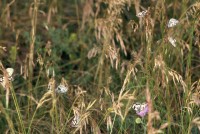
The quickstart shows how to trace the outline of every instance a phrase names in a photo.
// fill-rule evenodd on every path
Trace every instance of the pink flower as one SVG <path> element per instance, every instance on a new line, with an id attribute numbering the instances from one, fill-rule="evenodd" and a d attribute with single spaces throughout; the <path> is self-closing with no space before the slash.
<path id="1" fill-rule="evenodd" d="M 139 114 L 140 117 L 144 117 L 148 112 L 148 106 L 147 103 L 143 109 L 140 110 L 142 111 L 138 111 L 136 112 L 138 116 Z"/>

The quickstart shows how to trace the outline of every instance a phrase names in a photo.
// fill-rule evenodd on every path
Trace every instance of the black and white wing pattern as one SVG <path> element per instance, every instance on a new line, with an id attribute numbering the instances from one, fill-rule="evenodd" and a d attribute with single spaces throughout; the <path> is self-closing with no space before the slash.
<path id="1" fill-rule="evenodd" d="M 147 103 L 140 103 L 136 102 L 138 103 L 133 104 L 132 108 L 137 112 L 135 113 L 139 113 L 144 110 L 147 105 Z"/>
<path id="2" fill-rule="evenodd" d="M 171 38 L 173 37 L 168 37 L 168 40 L 171 44 L 172 45 L 175 47 L 176 47 L 176 39 Z"/>
<path id="3" fill-rule="evenodd" d="M 168 28 L 176 26 L 179 22 L 179 21 L 173 18 L 172 17 L 169 21 L 167 27 L 168 25 Z"/>
<path id="4" fill-rule="evenodd" d="M 8 74 L 8 79 L 9 83 L 11 81 L 13 81 L 13 77 L 12 77 L 14 70 L 13 68 L 7 68 L 6 70 Z M 0 83 L 5 89 L 6 83 L 5 76 L 4 75 L 0 75 Z"/>
<path id="5" fill-rule="evenodd" d="M 78 127 L 80 124 L 80 116 L 76 114 L 73 119 L 71 123 L 71 127 Z"/>
<path id="6" fill-rule="evenodd" d="M 66 93 L 68 91 L 68 87 L 65 86 L 61 84 L 56 88 L 56 92 L 59 93 Z"/>
<path id="7" fill-rule="evenodd" d="M 140 18 L 144 17 L 148 12 L 146 9 L 145 11 L 139 12 L 136 16 Z"/>

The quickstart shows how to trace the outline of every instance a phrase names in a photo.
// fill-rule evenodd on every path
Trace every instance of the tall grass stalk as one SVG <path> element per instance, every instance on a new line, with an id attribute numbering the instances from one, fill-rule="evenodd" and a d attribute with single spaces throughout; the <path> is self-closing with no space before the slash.
<path id="1" fill-rule="evenodd" d="M 0 101 L 0 110 L 2 113 L 3 114 L 4 114 L 7 121 L 9 127 L 12 134 L 15 134 L 15 130 L 12 119 L 10 117 L 8 113 L 7 109 L 4 108 L 2 103 Z"/>
<path id="2" fill-rule="evenodd" d="M 0 3 L 0 14 L 1 18 L 0 25 L 0 62 L 2 62 L 2 68 L 12 68 L 15 70 L 13 76 L 8 76 L 5 69 L 0 70 L 0 88 L 6 89 L 12 81 L 13 87 L 9 90 L 2 90 L 0 96 L 0 133 L 48 133 L 53 134 L 78 133 L 82 134 L 89 133 L 107 133 L 111 134 L 120 133 L 143 133 L 154 134 L 161 133 L 174 134 L 181 133 L 188 134 L 190 133 L 195 134 L 200 132 L 200 116 L 199 112 L 200 100 L 200 63 L 199 59 L 200 55 L 200 24 L 199 14 L 200 8 L 200 2 L 193 0 L 109 0 L 35 0 L 30 1 L 24 0 L 16 1 L 18 0 L 5 0 Z M 148 113 L 142 117 L 138 113 L 144 106 L 148 106 Z M 57 73 L 51 77 L 50 70 L 53 70 L 53 74 Z M 61 88 L 67 90 L 62 93 Z M 12 97 L 8 95 L 12 92 Z M 138 107 L 136 110 L 134 106 Z"/>
<path id="3" fill-rule="evenodd" d="M 21 132 L 24 134 L 26 133 L 24 124 L 21 112 L 20 113 L 20 108 L 17 100 L 16 95 L 12 86 L 11 85 L 11 89 L 10 87 L 11 91 L 12 97 L 14 101 L 14 103 L 18 117 L 20 124 Z"/>
<path id="4" fill-rule="evenodd" d="M 34 5 L 33 9 L 30 10 L 34 10 L 32 12 L 31 21 L 31 25 L 32 27 L 31 32 L 30 36 L 31 34 L 30 47 L 29 54 L 29 58 L 28 67 L 29 69 L 28 78 L 29 76 L 28 81 L 28 85 L 29 95 L 32 96 L 33 85 L 32 84 L 33 78 L 33 74 L 34 58 L 34 46 L 36 38 L 36 34 L 37 20 L 38 11 L 40 0 L 34 0 L 33 6 Z M 32 111 L 31 110 L 31 101 L 29 98 L 28 103 L 28 111 Z M 29 112 L 28 113 L 28 118 L 29 116 Z"/>

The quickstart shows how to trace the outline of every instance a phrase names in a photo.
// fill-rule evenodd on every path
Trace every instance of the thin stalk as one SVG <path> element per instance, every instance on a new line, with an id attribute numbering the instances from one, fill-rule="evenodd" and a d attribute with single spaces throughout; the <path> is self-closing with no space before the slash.
<path id="1" fill-rule="evenodd" d="M 26 134 L 30 134 L 31 126 L 34 118 L 36 114 L 37 108 L 36 109 L 31 119 L 31 121 L 28 128 L 28 133 Z"/>
<path id="2" fill-rule="evenodd" d="M 14 105 L 15 105 L 18 116 L 21 128 L 22 128 L 22 133 L 25 134 L 26 132 L 25 133 L 25 128 L 23 122 L 21 113 L 19 107 L 15 93 L 12 86 L 11 85 L 11 89 L 10 87 L 11 91 L 12 97 L 14 101 Z"/>
<path id="3" fill-rule="evenodd" d="M 53 127 L 54 125 L 53 126 L 54 122 L 55 121 L 55 123 L 57 132 L 59 132 L 59 127 L 58 118 L 57 107 L 56 102 L 57 102 L 55 94 L 55 91 L 53 94 L 53 103 L 52 101 L 53 105 L 52 103 L 53 107 L 53 114 L 55 111 L 55 119 L 54 118 L 54 113 L 53 116 L 52 120 L 53 118 L 52 123 Z"/>
<path id="4" fill-rule="evenodd" d="M 116 114 L 115 114 L 113 122 L 111 128 L 112 126 L 110 133 L 111 134 L 112 134 L 113 128 L 115 122 L 116 116 Z"/>
<path id="5" fill-rule="evenodd" d="M 119 134 L 123 133 L 123 126 L 124 120 L 121 120 L 120 131 L 118 132 Z"/>
<path id="6" fill-rule="evenodd" d="M 9 115 L 8 114 L 7 110 L 5 110 L 2 103 L 0 101 L 0 110 L 5 116 L 7 122 L 12 134 L 15 134 L 15 131 L 13 123 Z"/>
<path id="7" fill-rule="evenodd" d="M 36 38 L 36 31 L 37 19 L 38 7 L 38 3 L 41 1 L 39 0 L 34 0 L 34 5 L 32 18 L 31 23 L 32 27 L 31 32 L 31 39 L 30 46 L 29 61 L 29 79 L 28 83 L 29 95 L 31 96 L 32 87 L 33 73 L 33 67 L 34 51 L 34 46 Z M 31 101 L 29 98 L 28 103 L 28 109 L 31 105 Z"/>

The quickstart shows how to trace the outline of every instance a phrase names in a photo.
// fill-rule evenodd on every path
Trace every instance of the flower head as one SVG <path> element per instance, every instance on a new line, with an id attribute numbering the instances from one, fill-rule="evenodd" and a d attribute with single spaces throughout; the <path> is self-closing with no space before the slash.
<path id="1" fill-rule="evenodd" d="M 132 108 L 137 112 L 135 113 L 141 117 L 144 117 L 148 112 L 148 104 L 146 103 L 141 103 L 143 104 L 139 103 L 134 103 L 136 104 L 133 104 Z"/>
<path id="2" fill-rule="evenodd" d="M 146 107 L 145 105 L 144 109 L 140 110 L 142 111 L 136 112 L 138 116 L 139 114 L 140 117 L 144 117 L 148 112 L 148 105 L 146 103 Z"/>

